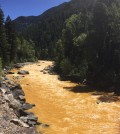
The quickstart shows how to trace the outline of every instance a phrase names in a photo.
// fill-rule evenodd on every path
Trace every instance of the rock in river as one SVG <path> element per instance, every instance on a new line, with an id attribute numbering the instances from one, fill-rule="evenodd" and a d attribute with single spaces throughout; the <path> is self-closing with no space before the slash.
<path id="1" fill-rule="evenodd" d="M 17 72 L 19 73 L 17 74 L 24 75 L 29 74 L 29 72 L 25 70 L 21 70 Z"/>

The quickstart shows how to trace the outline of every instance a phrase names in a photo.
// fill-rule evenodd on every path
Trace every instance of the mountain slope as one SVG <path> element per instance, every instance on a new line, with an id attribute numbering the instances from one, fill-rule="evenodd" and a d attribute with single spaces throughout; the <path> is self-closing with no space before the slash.
<path id="1" fill-rule="evenodd" d="M 57 10 L 58 13 L 60 9 L 61 10 L 63 8 L 65 8 L 66 4 L 69 4 L 66 2 L 64 3 L 59 6 L 54 7 L 49 9 L 42 14 L 38 16 L 21 16 L 17 18 L 14 20 L 13 21 L 14 25 L 15 23 L 16 29 L 16 30 L 20 32 L 26 28 L 33 24 L 37 24 L 38 23 L 42 20 L 45 19 L 50 16 L 54 14 Z"/>
<path id="2" fill-rule="evenodd" d="M 48 10 L 41 15 L 37 16 L 24 17 L 20 17 L 13 21 L 13 22 L 16 26 L 16 29 L 20 32 L 21 32 L 23 36 L 27 39 L 31 39 L 35 42 L 37 51 L 37 55 L 38 57 L 42 57 L 42 59 L 49 58 L 53 58 L 55 53 L 55 44 L 56 42 L 60 37 L 62 33 L 62 29 L 64 28 L 65 21 L 73 14 L 77 14 L 85 10 L 86 7 L 88 11 L 89 10 L 92 10 L 93 5 L 95 0 L 92 0 L 92 2 L 88 0 L 71 0 L 70 2 L 66 2 L 56 7 L 54 7 Z"/>

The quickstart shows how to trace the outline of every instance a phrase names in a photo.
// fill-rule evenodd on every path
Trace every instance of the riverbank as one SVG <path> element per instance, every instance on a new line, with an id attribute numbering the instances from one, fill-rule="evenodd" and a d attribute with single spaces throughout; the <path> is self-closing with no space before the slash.
<path id="1" fill-rule="evenodd" d="M 25 111 L 32 108 L 34 106 L 26 102 L 25 95 L 23 91 L 21 86 L 17 83 L 13 81 L 5 76 L 6 77 L 2 77 L 2 79 L 0 87 L 0 134 L 34 134 L 38 134 L 36 130 L 35 125 L 39 123 L 37 122 L 38 118 L 32 113 Z"/>
<path id="2" fill-rule="evenodd" d="M 49 125 L 49 127 L 45 125 L 42 125 L 36 128 L 38 129 L 36 130 L 40 131 L 45 134 L 94 134 L 99 134 L 103 133 L 108 134 L 118 134 L 120 129 L 120 102 L 115 100 L 109 102 L 109 101 L 103 102 L 98 99 L 104 94 L 108 96 L 108 93 L 96 93 L 95 89 L 91 89 L 91 88 L 86 86 L 86 85 L 79 84 L 68 81 L 63 81 L 59 80 L 59 76 L 57 74 L 49 72 L 49 68 L 53 66 L 53 62 L 49 61 L 40 61 L 37 63 L 32 64 L 28 65 L 26 65 L 21 69 L 29 71 L 29 75 L 24 76 L 23 78 L 22 76 L 17 74 L 17 70 L 12 70 L 16 73 L 14 74 L 9 75 L 9 76 L 19 83 L 20 83 L 25 93 L 26 100 L 30 103 L 33 103 L 37 106 L 30 110 L 30 111 L 34 112 L 37 117 L 38 115 L 38 120 L 43 123 Z M 113 93 L 109 93 L 110 96 Z"/>

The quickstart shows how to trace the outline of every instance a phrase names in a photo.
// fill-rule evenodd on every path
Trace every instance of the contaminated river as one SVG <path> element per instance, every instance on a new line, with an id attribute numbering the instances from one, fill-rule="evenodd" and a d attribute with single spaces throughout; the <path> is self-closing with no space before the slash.
<path id="1" fill-rule="evenodd" d="M 21 85 L 22 86 L 25 93 L 27 102 L 37 105 L 31 111 L 35 113 L 35 115 L 39 117 L 39 121 L 45 124 L 49 124 L 49 127 L 40 126 L 36 129 L 44 134 L 120 134 L 120 102 L 104 103 L 97 103 L 99 95 L 95 96 L 96 95 L 92 95 L 92 89 L 88 89 L 83 85 L 82 85 L 68 81 L 61 81 L 58 79 L 58 75 L 52 74 L 52 75 L 47 72 L 42 71 L 49 66 L 50 66 L 54 63 L 50 61 L 40 61 L 37 63 L 32 64 L 28 65 L 26 65 L 21 69 L 23 70 L 27 70 L 31 74 L 25 76 L 18 80 L 18 81 Z M 15 77 L 20 75 L 15 74 L 11 77 Z"/>

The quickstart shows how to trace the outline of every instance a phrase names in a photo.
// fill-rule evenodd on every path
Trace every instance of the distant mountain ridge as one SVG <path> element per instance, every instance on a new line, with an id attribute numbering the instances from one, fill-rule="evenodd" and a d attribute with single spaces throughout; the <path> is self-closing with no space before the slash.
<path id="1" fill-rule="evenodd" d="M 59 12 L 63 12 L 63 10 L 65 10 L 64 12 L 68 12 L 70 9 L 71 11 L 70 15 L 76 13 L 78 13 L 81 9 L 79 8 L 83 8 L 85 5 L 85 1 L 87 0 L 72 0 L 69 2 L 64 2 L 64 3 L 49 9 L 40 15 L 36 16 L 21 16 L 19 17 L 14 20 L 13 19 L 13 23 L 16 25 L 16 29 L 19 31 L 20 31 L 25 28 L 32 24 L 33 24 L 37 23 L 43 19 L 47 18 L 45 17 L 50 17 L 50 16 Z M 93 2 L 89 2 L 89 4 L 91 3 Z M 94 1 L 96 0 L 91 0 Z"/>
<path id="2" fill-rule="evenodd" d="M 51 8 L 47 10 L 40 15 L 36 16 L 21 16 L 17 18 L 14 20 L 13 21 L 14 25 L 15 23 L 16 30 L 21 32 L 22 30 L 30 25 L 38 23 L 38 22 L 48 16 L 54 12 L 54 10 L 59 10 L 59 8 L 64 7 L 65 7 L 66 4 L 68 4 L 68 2 L 64 2 L 64 3 L 58 6 L 54 7 Z"/>
<path id="3" fill-rule="evenodd" d="M 22 36 L 28 40 L 31 39 L 35 42 L 36 49 L 38 54 L 36 55 L 39 57 L 40 57 L 44 58 L 49 57 L 50 59 L 54 57 L 55 49 L 55 45 L 58 40 L 61 36 L 62 34 L 62 30 L 63 30 L 65 25 L 65 21 L 74 14 L 77 14 L 85 10 L 86 7 L 88 9 L 86 10 L 91 10 L 94 5 L 94 2 L 97 0 L 71 0 L 70 2 L 66 2 L 60 5 L 47 10 L 42 14 L 38 16 L 19 17 L 13 21 L 14 25 L 15 25 L 18 32 L 22 33 Z"/>
<path id="4" fill-rule="evenodd" d="M 26 27 L 28 27 L 26 26 L 35 22 L 32 20 L 36 20 L 37 17 L 35 16 L 23 17 L 25 16 L 21 16 L 19 17 L 14 20 L 13 21 L 14 25 L 15 24 L 17 31 L 21 31 L 21 29 L 24 29 Z"/>

